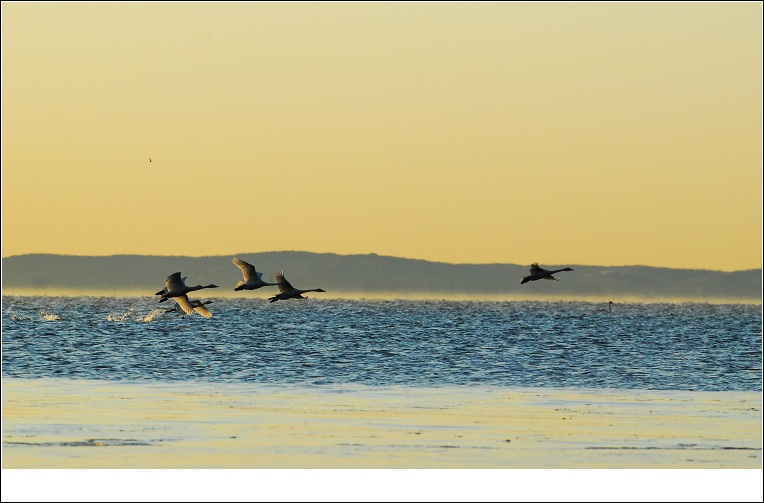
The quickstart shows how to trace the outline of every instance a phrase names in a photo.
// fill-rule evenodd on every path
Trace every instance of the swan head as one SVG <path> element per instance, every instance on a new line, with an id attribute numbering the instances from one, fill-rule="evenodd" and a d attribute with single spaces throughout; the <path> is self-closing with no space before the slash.
<path id="1" fill-rule="evenodd" d="M 326 291 L 320 288 L 319 288 L 314 291 L 319 292 L 324 292 Z"/>

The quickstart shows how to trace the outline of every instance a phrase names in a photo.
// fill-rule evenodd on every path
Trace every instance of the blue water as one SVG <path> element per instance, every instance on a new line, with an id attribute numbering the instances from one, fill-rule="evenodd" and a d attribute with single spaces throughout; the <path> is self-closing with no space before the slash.
<path id="1" fill-rule="evenodd" d="M 211 299 L 212 319 L 164 312 L 173 302 L 158 304 L 155 298 L 3 296 L 2 303 L 2 377 L 122 380 L 243 382 L 316 386 L 322 385 L 487 386 L 712 391 L 762 391 L 762 305 L 684 303 L 680 304 L 618 303 L 608 312 L 607 304 L 580 302 L 516 302 L 307 299 L 269 303 L 262 298 Z"/>

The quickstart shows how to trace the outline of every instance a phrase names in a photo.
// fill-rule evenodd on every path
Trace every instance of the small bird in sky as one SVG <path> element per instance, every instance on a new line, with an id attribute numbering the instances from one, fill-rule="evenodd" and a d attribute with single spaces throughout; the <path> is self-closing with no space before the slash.
<path id="1" fill-rule="evenodd" d="M 560 281 L 552 276 L 555 273 L 565 271 L 573 271 L 573 269 L 568 267 L 562 269 L 554 270 L 550 271 L 539 267 L 538 263 L 533 263 L 530 267 L 530 274 L 526 276 L 521 279 L 521 284 L 524 284 L 530 281 L 533 281 L 541 279 L 547 279 L 551 280 Z"/>
<path id="2" fill-rule="evenodd" d="M 151 158 L 149 156 L 149 162 L 153 162 Z"/>

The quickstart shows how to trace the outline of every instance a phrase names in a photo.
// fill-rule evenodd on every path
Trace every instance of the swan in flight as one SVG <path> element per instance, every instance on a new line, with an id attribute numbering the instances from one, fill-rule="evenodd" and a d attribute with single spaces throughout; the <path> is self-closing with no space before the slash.
<path id="1" fill-rule="evenodd" d="M 246 290 L 254 290 L 266 286 L 276 286 L 278 283 L 269 283 L 262 280 L 262 272 L 257 272 L 254 266 L 244 261 L 234 257 L 232 262 L 241 269 L 244 279 L 243 281 L 239 281 L 234 289 L 235 291 Z"/>
<path id="2" fill-rule="evenodd" d="M 204 286 L 198 285 L 189 287 L 185 283 L 185 278 L 181 278 L 181 272 L 176 272 L 166 278 L 165 287 L 161 290 L 155 293 L 155 295 L 161 295 L 159 302 L 164 302 L 169 298 L 173 298 L 180 304 L 182 309 L 189 315 L 193 314 L 193 308 L 185 295 L 190 292 L 207 288 L 216 288 L 219 286 L 212 284 Z"/>
<path id="3" fill-rule="evenodd" d="M 279 271 L 275 276 L 276 284 L 279 290 L 279 293 L 269 299 L 270 303 L 280 300 L 290 299 L 294 298 L 299 299 L 307 298 L 302 296 L 303 293 L 310 292 L 324 292 L 326 291 L 320 288 L 314 289 L 296 289 L 288 282 L 284 276 L 283 271 Z"/>
<path id="4" fill-rule="evenodd" d="M 203 302 L 196 300 L 189 301 L 186 295 L 175 298 L 175 307 L 170 309 L 166 309 L 164 313 L 177 312 L 183 319 L 186 314 L 192 315 L 196 312 L 208 319 L 212 317 L 212 313 L 204 305 L 214 303 L 210 300 Z M 192 309 L 191 313 L 186 313 L 181 303 L 181 302 L 189 304 Z"/>
<path id="5" fill-rule="evenodd" d="M 170 278 L 169 276 L 166 281 L 166 284 L 161 291 L 155 293 L 155 295 L 162 295 L 163 297 L 167 294 L 169 290 L 167 285 Z M 186 281 L 187 277 L 183 277 L 180 279 L 181 283 L 185 284 L 185 279 Z M 168 299 L 164 298 L 160 298 L 159 303 L 163 302 Z M 177 307 L 177 303 L 176 301 L 176 305 Z"/>
<path id="6" fill-rule="evenodd" d="M 530 267 L 530 274 L 522 278 L 520 283 L 524 284 L 530 281 L 533 281 L 541 279 L 546 279 L 560 281 L 553 277 L 553 274 L 564 271 L 573 271 L 573 269 L 568 267 L 562 269 L 554 270 L 547 270 L 539 267 L 538 263 L 533 263 Z"/>

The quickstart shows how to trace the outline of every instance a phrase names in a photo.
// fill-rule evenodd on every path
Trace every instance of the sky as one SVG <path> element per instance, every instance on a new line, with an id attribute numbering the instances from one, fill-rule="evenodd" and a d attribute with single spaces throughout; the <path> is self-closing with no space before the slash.
<path id="1" fill-rule="evenodd" d="M 621 266 L 630 265 L 734 271 L 762 267 L 762 4 L 758 2 L 562 2 L 227 2 L 3 2 L 2 7 L 2 257 L 31 253 L 101 256 L 123 254 L 208 256 L 290 250 L 345 254 L 376 254 L 443 262 Z"/>

